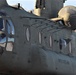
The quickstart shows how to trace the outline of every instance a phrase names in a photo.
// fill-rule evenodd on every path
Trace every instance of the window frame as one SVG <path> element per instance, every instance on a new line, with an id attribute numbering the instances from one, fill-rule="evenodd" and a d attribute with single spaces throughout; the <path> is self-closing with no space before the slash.
<path id="1" fill-rule="evenodd" d="M 13 44 L 14 43 L 15 28 L 14 25 L 11 19 L 11 18 L 7 18 L 7 19 L 5 19 L 6 21 L 5 25 L 6 27 L 5 27 L 5 31 L 6 31 L 6 47 L 5 47 L 6 51 L 9 51 L 12 52 L 13 51 L 13 48 L 14 46 L 13 46 L 14 44 Z M 8 49 L 8 45 L 10 41 L 11 46 L 12 46 L 12 48 Z M 8 31 L 8 24 L 10 28 L 10 35 Z M 12 33 L 13 30 L 13 33 Z M 9 22 L 9 21 L 11 21 Z M 11 22 L 11 23 L 10 23 Z M 11 24 L 12 24 L 12 25 Z M 11 50 L 10 49 L 11 49 Z"/>
<path id="2" fill-rule="evenodd" d="M 38 38 L 39 44 L 42 44 L 42 33 L 40 31 L 38 34 Z"/>
<path id="3" fill-rule="evenodd" d="M 31 37 L 30 33 L 30 29 L 31 28 L 27 27 L 25 32 L 26 36 L 26 39 L 29 43 L 30 39 L 30 35 Z"/>
<path id="4" fill-rule="evenodd" d="M 53 39 L 51 34 L 49 37 L 49 45 L 52 49 L 53 43 Z"/>
<path id="5" fill-rule="evenodd" d="M 69 52 L 71 55 L 72 51 L 72 44 L 73 43 L 69 42 Z"/>

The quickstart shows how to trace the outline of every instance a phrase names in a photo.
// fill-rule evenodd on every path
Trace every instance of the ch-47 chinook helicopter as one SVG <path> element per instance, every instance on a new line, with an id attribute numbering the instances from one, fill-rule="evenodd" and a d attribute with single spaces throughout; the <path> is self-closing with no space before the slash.
<path id="1" fill-rule="evenodd" d="M 0 0 L 0 74 L 3 75 L 7 74 L 18 75 L 76 75 L 76 30 L 75 32 L 76 26 L 76 7 L 72 6 L 67 6 L 63 8 L 63 3 L 66 1 L 64 0 L 36 0 L 36 6 L 33 13 L 30 13 L 26 11 L 21 7 L 20 8 L 20 4 L 19 4 L 15 6 L 9 6 L 6 1 L 7 0 Z M 58 18 L 57 16 L 58 13 Z M 58 12 L 59 10 L 59 14 Z"/>

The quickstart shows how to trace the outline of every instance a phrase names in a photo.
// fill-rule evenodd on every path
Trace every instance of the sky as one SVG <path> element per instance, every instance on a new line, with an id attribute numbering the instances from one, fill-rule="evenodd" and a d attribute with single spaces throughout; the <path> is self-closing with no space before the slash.
<path id="1" fill-rule="evenodd" d="M 26 9 L 26 10 L 30 10 L 34 9 L 35 1 L 36 0 L 7 0 L 8 4 L 10 5 L 14 5 L 20 3 L 22 7 Z M 67 5 L 72 5 L 76 6 L 76 0 L 67 0 L 64 5 L 66 6 Z"/>

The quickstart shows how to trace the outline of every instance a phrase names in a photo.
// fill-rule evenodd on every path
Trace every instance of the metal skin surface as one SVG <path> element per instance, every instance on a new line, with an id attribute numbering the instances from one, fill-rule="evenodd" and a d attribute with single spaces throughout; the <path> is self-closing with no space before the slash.
<path id="1" fill-rule="evenodd" d="M 65 2 L 65 0 L 36 0 L 36 2 L 34 12 L 35 15 L 40 16 L 47 18 L 53 18 L 57 17 L 59 11 L 63 6 L 63 5 Z"/>
<path id="2" fill-rule="evenodd" d="M 65 25 L 63 20 L 61 18 L 63 17 L 56 19 L 48 19 L 41 17 L 35 15 L 26 11 L 18 5 L 18 8 L 17 6 L 15 7 L 9 6 L 6 1 L 7 0 L 0 0 L 0 75 L 36 75 L 76 75 L 76 31 L 71 29 Z"/>

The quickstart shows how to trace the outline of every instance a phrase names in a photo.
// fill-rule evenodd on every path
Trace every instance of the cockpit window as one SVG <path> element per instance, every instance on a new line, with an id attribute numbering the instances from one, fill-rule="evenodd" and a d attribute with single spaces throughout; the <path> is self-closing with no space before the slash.
<path id="1" fill-rule="evenodd" d="M 14 27 L 11 21 L 12 20 L 8 20 L 6 21 L 7 25 L 7 30 L 9 35 L 10 34 L 14 35 Z"/>
<path id="2" fill-rule="evenodd" d="M 3 20 L 4 19 L 0 18 L 0 30 L 4 29 L 3 28 Z"/>
<path id="3" fill-rule="evenodd" d="M 12 51 L 13 49 L 14 37 L 14 35 L 15 31 L 14 33 L 14 28 L 13 24 L 11 20 L 6 20 L 6 26 L 7 24 L 6 28 L 7 26 L 7 32 L 8 36 L 7 40 L 8 42 L 7 43 L 6 50 L 8 51 Z"/>
<path id="4" fill-rule="evenodd" d="M 8 51 L 12 51 L 13 50 L 14 36 L 15 32 L 14 31 L 14 27 L 12 21 L 9 19 L 4 20 L 3 18 L 0 18 L 0 47 L 5 48 L 7 52 Z"/>

